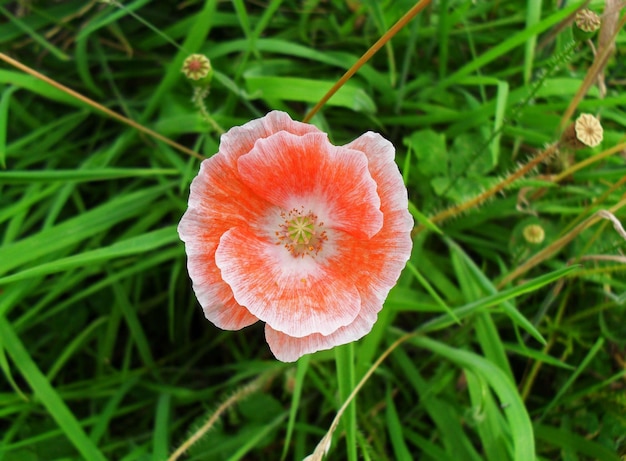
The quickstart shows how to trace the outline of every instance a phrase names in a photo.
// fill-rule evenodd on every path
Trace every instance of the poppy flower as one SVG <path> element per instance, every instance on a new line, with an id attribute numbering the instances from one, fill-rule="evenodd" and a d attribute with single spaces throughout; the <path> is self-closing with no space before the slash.
<path id="1" fill-rule="evenodd" d="M 345 146 L 332 146 L 326 134 L 312 125 L 293 121 L 286 113 L 274 111 L 261 118 L 233 128 L 222 136 L 218 153 L 202 162 L 198 176 L 192 181 L 188 207 L 178 227 L 180 238 L 185 242 L 189 273 L 195 293 L 207 319 L 221 329 L 238 330 L 259 321 L 265 322 L 266 339 L 274 355 L 281 361 L 295 361 L 302 355 L 358 340 L 370 331 L 389 291 L 395 284 L 410 255 L 412 244 L 410 236 L 413 221 L 408 211 L 407 192 L 395 162 L 393 145 L 377 133 L 368 132 Z"/>

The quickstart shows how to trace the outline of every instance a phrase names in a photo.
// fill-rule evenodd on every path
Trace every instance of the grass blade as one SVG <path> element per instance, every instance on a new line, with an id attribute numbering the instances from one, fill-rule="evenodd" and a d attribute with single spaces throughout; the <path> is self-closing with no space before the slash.
<path id="1" fill-rule="evenodd" d="M 63 431 L 66 437 L 70 440 L 81 455 L 86 459 L 92 461 L 106 461 L 105 457 L 89 438 L 76 418 L 60 397 L 51 384 L 41 372 L 8 322 L 4 317 L 0 317 L 0 340 L 24 378 L 29 384 L 38 398 Z"/>

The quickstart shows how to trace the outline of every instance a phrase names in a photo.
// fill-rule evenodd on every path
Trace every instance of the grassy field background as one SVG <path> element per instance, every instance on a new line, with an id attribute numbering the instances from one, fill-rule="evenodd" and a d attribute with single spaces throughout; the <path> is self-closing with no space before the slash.
<path id="1" fill-rule="evenodd" d="M 602 16 L 602 30 L 588 41 L 577 40 L 570 17 L 582 2 L 440 0 L 433 2 L 403 28 L 311 120 L 340 145 L 371 129 L 393 141 L 416 221 L 413 255 L 371 333 L 358 343 L 304 357 L 295 364 L 276 362 L 265 343 L 261 324 L 236 332 L 222 332 L 204 319 L 186 272 L 186 256 L 176 231 L 200 160 L 217 152 L 220 132 L 278 108 L 299 121 L 350 66 L 416 2 L 401 0 L 128 1 L 123 6 L 92 1 L 0 1 L 0 293 L 0 460 L 174 460 L 176 450 L 197 430 L 205 434 L 180 459 L 201 460 L 303 460 L 324 437 L 343 402 L 367 373 L 372 372 L 334 431 L 328 459 L 468 461 L 592 460 L 617 461 L 626 456 L 626 302 L 624 208 L 626 203 L 624 35 L 618 3 L 594 1 L 587 6 Z M 192 87 L 180 72 L 184 58 L 193 52 L 208 55 L 216 72 L 204 106 L 211 121 L 191 102 Z M 575 150 L 560 140 L 561 132 L 583 112 L 601 118 L 605 138 L 599 147 Z M 169 144 L 14 66 L 9 57 L 177 144 Z"/>

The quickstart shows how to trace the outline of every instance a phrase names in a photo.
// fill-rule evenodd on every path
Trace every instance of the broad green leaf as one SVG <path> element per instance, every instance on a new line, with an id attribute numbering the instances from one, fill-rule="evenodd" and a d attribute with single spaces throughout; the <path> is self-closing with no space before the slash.
<path id="1" fill-rule="evenodd" d="M 84 213 L 69 219 L 54 227 L 39 232 L 33 235 L 0 248 L 0 275 L 10 270 L 43 257 L 67 246 L 79 243 L 84 239 L 110 228 L 117 223 L 129 218 L 140 215 L 153 204 L 155 199 L 171 186 L 167 185 L 149 188 L 133 193 L 122 195 Z"/>
<path id="2" fill-rule="evenodd" d="M 411 151 L 417 159 L 417 169 L 424 175 L 429 177 L 441 175 L 446 176 L 449 174 L 448 155 L 446 145 L 445 136 L 432 130 L 423 130 L 412 133 L 409 137 L 404 138 L 403 143 L 412 150 Z"/>
<path id="3" fill-rule="evenodd" d="M 310 103 L 315 103 L 321 99 L 333 85 L 334 81 L 328 81 L 290 77 L 258 76 L 249 76 L 245 78 L 246 88 L 251 97 L 273 100 L 300 101 Z M 342 87 L 330 99 L 327 104 L 331 106 L 339 106 L 348 108 L 358 112 L 372 113 L 376 112 L 376 106 L 374 102 L 366 93 L 356 85 L 348 83 Z"/>
<path id="4" fill-rule="evenodd" d="M 22 342 L 6 319 L 0 315 L 0 340 L 23 377 L 28 383 L 39 400 L 82 456 L 91 461 L 106 461 L 106 458 L 85 433 L 81 425 L 54 388 L 35 363 Z"/>

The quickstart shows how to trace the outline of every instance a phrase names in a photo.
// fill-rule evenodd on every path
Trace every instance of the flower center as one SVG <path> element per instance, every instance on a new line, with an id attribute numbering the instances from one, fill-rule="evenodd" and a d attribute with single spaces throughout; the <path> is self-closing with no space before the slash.
<path id="1" fill-rule="evenodd" d="M 295 257 L 303 257 L 306 255 L 315 256 L 322 250 L 323 244 L 328 238 L 325 230 L 323 230 L 324 222 L 318 222 L 318 217 L 311 211 L 305 214 L 303 206 L 300 210 L 295 208 L 287 212 L 280 212 L 284 222 L 279 226 L 279 230 L 275 233 L 278 239 L 277 245 L 282 245 Z"/>

